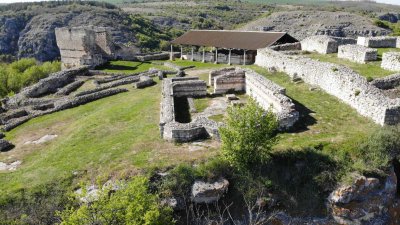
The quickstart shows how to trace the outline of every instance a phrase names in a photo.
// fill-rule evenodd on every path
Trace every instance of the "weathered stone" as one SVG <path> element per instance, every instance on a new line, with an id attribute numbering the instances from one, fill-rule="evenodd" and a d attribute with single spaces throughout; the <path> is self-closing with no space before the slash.
<path id="1" fill-rule="evenodd" d="M 212 203 L 217 201 L 228 191 L 229 181 L 225 179 L 221 178 L 217 181 L 212 183 L 208 183 L 203 181 L 197 181 L 193 184 L 192 189 L 192 201 L 196 203 Z"/>
<path id="2" fill-rule="evenodd" d="M 140 76 L 139 82 L 135 83 L 135 87 L 138 88 L 144 88 L 152 85 L 155 84 L 154 80 L 148 76 Z"/>
<path id="3" fill-rule="evenodd" d="M 19 166 L 20 166 L 22 162 L 18 160 L 16 161 L 15 161 L 9 164 L 2 162 L 0 162 L 0 171 L 15 171 L 18 167 Z"/>
<path id="4" fill-rule="evenodd" d="M 392 174 L 386 178 L 385 182 L 382 186 L 377 178 L 367 178 L 363 176 L 360 176 L 355 179 L 352 185 L 341 186 L 331 193 L 328 199 L 328 206 L 333 218 L 337 223 L 344 224 L 392 224 L 396 216 L 390 213 L 389 209 L 394 209 L 398 201 L 396 198 L 396 176 L 392 170 Z"/>
<path id="5" fill-rule="evenodd" d="M 326 54 L 333 53 L 337 52 L 338 46 L 337 42 L 332 38 L 328 36 L 322 35 L 316 35 L 307 38 L 301 41 L 301 47 L 303 51 L 317 52 L 321 54 Z"/>
<path id="6" fill-rule="evenodd" d="M 224 69 L 213 71 L 211 71 L 209 75 L 209 79 L 210 85 L 214 87 L 214 94 L 222 94 L 230 92 L 241 92 L 245 90 L 245 71 L 239 68 L 224 68 Z"/>
<path id="7" fill-rule="evenodd" d="M 283 130 L 291 128 L 299 119 L 299 112 L 295 110 L 295 105 L 290 98 L 285 95 L 286 90 L 273 82 L 258 74 L 253 71 L 247 70 L 246 73 L 246 94 L 254 98 L 260 105 L 265 111 L 272 110 L 276 114 L 279 122 L 279 127 Z"/>
<path id="8" fill-rule="evenodd" d="M 228 101 L 236 100 L 240 99 L 234 94 L 228 94 L 227 93 L 226 98 Z"/>
<path id="9" fill-rule="evenodd" d="M 388 89 L 392 89 L 396 87 L 400 86 L 400 73 L 396 73 L 398 74 L 395 74 L 381 78 L 375 79 L 371 82 L 369 83 L 380 89 L 386 90 Z"/>
<path id="10" fill-rule="evenodd" d="M 111 37 L 108 30 L 103 27 L 79 27 L 69 28 L 65 27 L 55 29 L 57 44 L 60 50 L 61 60 L 63 69 L 82 66 L 85 65 L 90 67 L 94 67 L 102 64 L 115 57 L 114 56 L 115 48 L 111 41 Z"/>
<path id="11" fill-rule="evenodd" d="M 11 142 L 6 141 L 8 140 L 0 139 L 0 152 L 3 151 L 7 151 L 13 148 L 15 146 L 10 143 Z"/>
<path id="12" fill-rule="evenodd" d="M 380 125 L 388 124 L 393 125 L 400 123 L 400 99 L 391 99 L 381 90 L 372 85 L 361 75 L 346 67 L 331 63 L 321 62 L 302 56 L 290 56 L 268 49 L 259 49 L 256 58 L 256 64 L 265 68 L 275 68 L 280 71 L 287 73 L 291 77 L 299 77 L 307 83 L 320 88 L 329 94 L 337 97 L 357 110 L 360 114 L 368 117 Z"/>
<path id="13" fill-rule="evenodd" d="M 80 87 L 84 84 L 84 81 L 75 81 L 71 83 L 58 90 L 56 94 L 59 95 L 67 95 L 74 91 Z"/>
<path id="14" fill-rule="evenodd" d="M 166 198 L 161 200 L 161 205 L 166 206 L 168 206 L 172 208 L 173 210 L 178 211 L 183 210 L 185 209 L 184 200 L 180 198 L 174 197 L 169 197 L 171 198 Z"/>
<path id="15" fill-rule="evenodd" d="M 376 61 L 378 56 L 378 53 L 376 49 L 366 47 L 359 45 L 343 45 L 338 47 L 338 58 L 342 58 L 359 63 L 365 63 L 369 61 Z"/>
<path id="16" fill-rule="evenodd" d="M 42 137 L 36 140 L 30 141 L 25 142 L 24 144 L 40 144 L 48 142 L 56 138 L 57 137 L 59 136 L 57 135 L 48 134 L 46 135 L 45 135 Z"/>
<path id="17" fill-rule="evenodd" d="M 395 48 L 396 46 L 397 38 L 395 37 L 384 36 L 381 36 L 377 37 L 358 37 L 357 42 L 358 45 L 361 45 L 366 47 L 377 48 Z"/>
<path id="18" fill-rule="evenodd" d="M 381 67 L 387 70 L 396 71 L 400 71 L 400 52 L 385 52 L 387 53 L 383 53 Z"/>

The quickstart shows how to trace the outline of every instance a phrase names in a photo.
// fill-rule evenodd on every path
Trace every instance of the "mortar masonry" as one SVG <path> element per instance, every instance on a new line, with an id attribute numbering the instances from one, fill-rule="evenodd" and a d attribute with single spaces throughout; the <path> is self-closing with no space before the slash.
<path id="1" fill-rule="evenodd" d="M 362 115 L 370 118 L 379 125 L 392 125 L 400 123 L 400 99 L 391 99 L 384 94 L 383 91 L 368 83 L 366 79 L 357 73 L 347 67 L 325 62 L 321 62 L 301 56 L 290 56 L 268 49 L 259 49 L 256 58 L 256 65 L 272 70 L 281 71 L 286 73 L 292 78 L 297 77 L 301 78 L 308 84 L 317 86 L 328 93 L 338 98 L 355 109 Z"/>

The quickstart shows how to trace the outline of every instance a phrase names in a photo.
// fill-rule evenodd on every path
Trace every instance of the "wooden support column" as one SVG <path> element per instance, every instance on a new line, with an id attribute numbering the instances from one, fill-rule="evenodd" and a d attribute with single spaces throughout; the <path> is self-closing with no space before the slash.
<path id="1" fill-rule="evenodd" d="M 181 53 L 181 57 L 179 58 L 183 59 L 183 48 L 184 47 L 180 46 Z"/>
<path id="2" fill-rule="evenodd" d="M 246 65 L 246 50 L 244 50 L 244 58 L 243 65 Z"/>
<path id="3" fill-rule="evenodd" d="M 173 46 L 171 43 L 170 50 L 170 60 L 173 61 L 174 59 Z"/>
<path id="4" fill-rule="evenodd" d="M 228 65 L 231 65 L 231 49 L 229 49 L 228 61 Z"/>
<path id="5" fill-rule="evenodd" d="M 192 45 L 191 52 L 191 61 L 194 61 L 194 48 Z"/>
<path id="6" fill-rule="evenodd" d="M 205 47 L 203 47 L 203 51 L 202 60 L 203 64 L 205 61 Z"/>
<path id="7" fill-rule="evenodd" d="M 216 55 L 215 62 L 213 63 L 218 64 L 218 48 L 217 47 L 215 53 L 216 51 L 215 57 Z"/>

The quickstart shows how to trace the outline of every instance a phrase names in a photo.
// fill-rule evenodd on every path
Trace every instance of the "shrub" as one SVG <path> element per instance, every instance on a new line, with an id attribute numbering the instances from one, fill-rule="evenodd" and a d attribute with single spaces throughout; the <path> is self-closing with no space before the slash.
<path id="1" fill-rule="evenodd" d="M 370 136 L 366 138 L 359 143 L 353 158 L 355 157 L 353 167 L 357 170 L 363 173 L 371 172 L 374 173 L 382 173 L 389 165 L 390 161 L 400 155 L 400 126 L 396 126 L 392 127 L 391 126 L 380 128 Z"/>
<path id="2" fill-rule="evenodd" d="M 250 99 L 246 106 L 242 107 L 238 106 L 228 108 L 228 114 L 225 127 L 221 127 L 219 131 L 221 136 L 222 146 L 221 148 L 223 157 L 233 166 L 239 169 L 251 169 L 258 166 L 269 158 L 271 149 L 277 140 L 275 136 L 278 125 L 277 119 L 271 110 L 266 113 L 254 100 Z"/>
<path id="3" fill-rule="evenodd" d="M 121 224 L 140 225 L 144 224 L 149 225 L 165 225 L 174 224 L 172 217 L 172 209 L 160 206 L 158 200 L 158 196 L 148 192 L 148 186 L 149 184 L 147 178 L 138 176 L 131 181 L 122 189 L 110 195 L 109 195 L 107 190 L 101 192 L 98 200 L 88 204 L 84 204 L 77 208 L 71 208 L 60 213 L 62 221 L 61 225 L 90 224 Z"/>

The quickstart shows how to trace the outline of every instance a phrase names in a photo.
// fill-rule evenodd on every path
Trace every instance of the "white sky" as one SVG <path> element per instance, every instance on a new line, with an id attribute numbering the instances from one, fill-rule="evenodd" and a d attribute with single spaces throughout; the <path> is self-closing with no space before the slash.
<path id="1" fill-rule="evenodd" d="M 5 3 L 22 2 L 27 2 L 40 1 L 44 1 L 42 0 L 0 0 L 0 3 Z M 400 0 L 377 0 L 377 2 L 384 3 L 399 5 L 400 5 Z"/>

